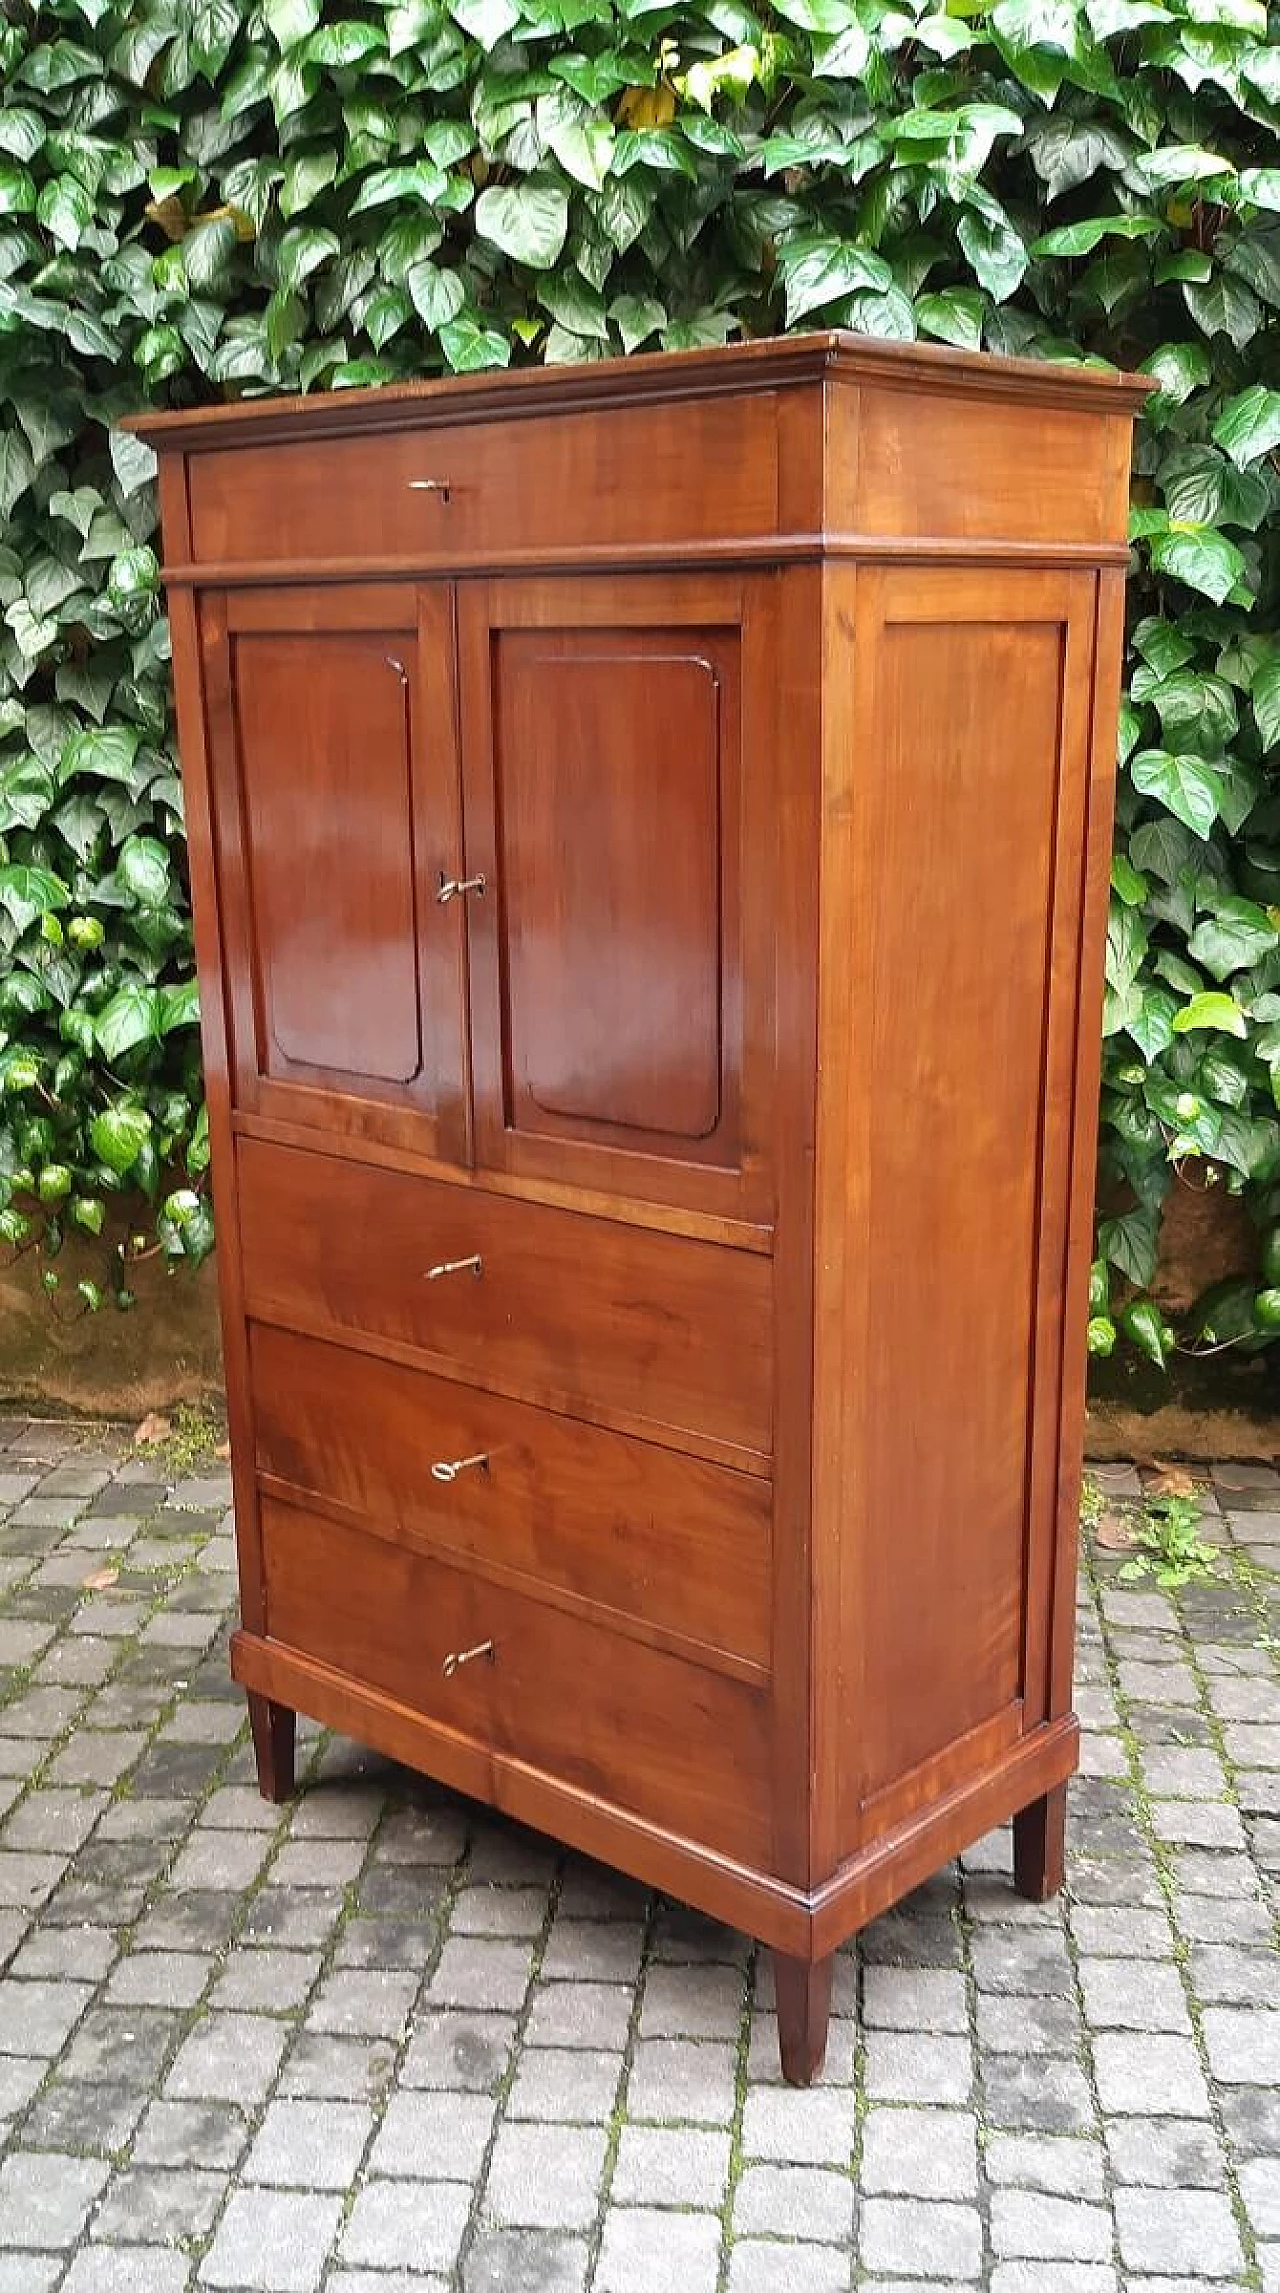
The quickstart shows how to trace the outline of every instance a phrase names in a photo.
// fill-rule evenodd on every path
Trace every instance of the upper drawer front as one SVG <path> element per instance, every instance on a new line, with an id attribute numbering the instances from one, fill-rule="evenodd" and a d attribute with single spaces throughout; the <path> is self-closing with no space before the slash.
<path id="1" fill-rule="evenodd" d="M 475 1742 L 639 1815 L 662 1828 L 761 1866 L 770 1862 L 768 1699 L 763 1691 L 624 1638 L 470 1574 L 287 1504 L 267 1500 L 261 1508 L 268 1636 Z M 447 1660 L 486 1647 L 492 1649 L 444 1673 Z"/>
<path id="2" fill-rule="evenodd" d="M 714 1662 L 736 1657 L 761 1670 L 768 1666 L 770 1638 L 770 1482 L 406 1366 L 260 1324 L 251 1326 L 250 1350 L 257 1463 L 260 1472 L 367 1519 L 393 1540 L 424 1544 L 511 1577 L 578 1610 L 597 1609 L 616 1625 L 647 1628 Z"/>
<path id="3" fill-rule="evenodd" d="M 549 1408 L 612 1419 L 624 1427 L 663 1429 L 765 1457 L 771 1449 L 771 1267 L 761 1256 L 329 1156 L 243 1138 L 239 1148 L 240 1210 L 246 1303 L 250 1316 L 305 1330 L 361 1332 L 419 1349 L 430 1365 Z M 481 1269 L 432 1273 L 478 1257 Z"/>
<path id="4" fill-rule="evenodd" d="M 462 423 L 357 437 L 219 449 L 190 457 L 188 475 L 194 554 L 198 562 L 327 558 L 432 557 L 735 537 L 773 532 L 777 522 L 776 401 L 762 397 L 524 417 L 490 424 Z"/>

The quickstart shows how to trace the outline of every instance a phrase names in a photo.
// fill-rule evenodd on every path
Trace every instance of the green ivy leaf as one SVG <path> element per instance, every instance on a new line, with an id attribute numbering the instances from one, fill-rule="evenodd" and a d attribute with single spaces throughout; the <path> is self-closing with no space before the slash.
<path id="1" fill-rule="evenodd" d="M 1228 401 L 1214 425 L 1212 436 L 1240 469 L 1246 468 L 1280 445 L 1280 391 L 1258 384 Z"/>
<path id="2" fill-rule="evenodd" d="M 1247 568 L 1240 550 L 1224 534 L 1208 526 L 1170 525 L 1165 531 L 1155 533 L 1149 542 L 1153 568 L 1172 576 L 1222 605 L 1246 576 Z"/>
<path id="3" fill-rule="evenodd" d="M 95 1116 L 90 1126 L 90 1142 L 95 1157 L 108 1169 L 123 1177 L 131 1171 L 151 1137 L 151 1119 L 145 1109 L 131 1102 L 122 1101 Z"/>
<path id="4" fill-rule="evenodd" d="M 568 203 L 563 191 L 551 185 L 529 182 L 515 186 L 491 186 L 482 192 L 475 206 L 475 225 L 479 236 L 519 263 L 538 270 L 549 270 L 563 250 L 568 228 Z"/>
<path id="5" fill-rule="evenodd" d="M 117 862 L 117 874 L 124 885 L 144 907 L 160 906 L 168 895 L 170 884 L 169 860 L 165 847 L 154 837 L 135 835 L 125 838 Z"/>
<path id="6" fill-rule="evenodd" d="M 1224 900 L 1195 929 L 1188 941 L 1189 955 L 1219 981 L 1245 968 L 1280 944 L 1280 935 L 1263 910 L 1248 899 L 1233 897 Z"/>
<path id="7" fill-rule="evenodd" d="M 1197 755 L 1153 749 L 1135 755 L 1130 768 L 1133 784 L 1140 792 L 1154 798 L 1199 836 L 1207 836 L 1219 814 L 1223 785 L 1217 771 Z"/>
<path id="8" fill-rule="evenodd" d="M 62 754 L 58 778 L 63 783 L 81 775 L 132 786 L 141 737 L 135 728 L 119 724 L 86 729 L 69 740 Z"/>
<path id="9" fill-rule="evenodd" d="M 1218 992 L 1197 993 L 1179 1012 L 1173 1023 L 1174 1032 L 1179 1034 L 1202 1030 L 1223 1032 L 1245 1040 L 1249 1031 L 1245 1013 L 1230 994 Z"/>
<path id="10" fill-rule="evenodd" d="M 1257 670 L 1249 696 L 1262 747 L 1266 750 L 1280 746 L 1280 648 Z"/>
<path id="11" fill-rule="evenodd" d="M 95 1034 L 98 1045 L 108 1061 L 113 1062 L 141 1043 L 155 1040 L 159 1033 L 159 1002 L 156 990 L 137 980 L 129 980 L 119 988 L 95 1018 Z"/>

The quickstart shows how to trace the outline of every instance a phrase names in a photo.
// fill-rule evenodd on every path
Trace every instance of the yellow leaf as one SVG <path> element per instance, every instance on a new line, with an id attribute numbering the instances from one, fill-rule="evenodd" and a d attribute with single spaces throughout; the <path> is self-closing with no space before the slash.
<path id="1" fill-rule="evenodd" d="M 178 197 L 174 193 L 161 200 L 149 202 L 145 209 L 146 218 L 159 226 L 170 241 L 176 242 L 183 239 L 191 226 Z"/>
<path id="2" fill-rule="evenodd" d="M 85 1576 L 81 1581 L 83 1587 L 94 1590 L 107 1589 L 117 1582 L 119 1574 L 118 1566 L 100 1566 Z"/>
<path id="3" fill-rule="evenodd" d="M 664 82 L 653 88 L 632 87 L 625 90 L 620 98 L 616 116 L 623 125 L 638 130 L 666 127 L 674 117 L 676 108 L 675 93 Z"/>
<path id="4" fill-rule="evenodd" d="M 136 1428 L 134 1439 L 136 1446 L 146 1446 L 158 1444 L 168 1439 L 172 1432 L 172 1421 L 167 1417 L 155 1411 L 148 1413 Z"/>

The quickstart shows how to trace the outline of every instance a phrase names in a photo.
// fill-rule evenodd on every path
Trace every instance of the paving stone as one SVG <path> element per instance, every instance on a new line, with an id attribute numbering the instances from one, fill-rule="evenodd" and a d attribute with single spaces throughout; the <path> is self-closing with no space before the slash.
<path id="1" fill-rule="evenodd" d="M 277 2070 L 289 2034 L 285 2028 L 268 2018 L 237 2013 L 211 2015 L 195 2028 L 179 2050 L 165 2085 L 166 2096 L 179 2099 L 223 2099 L 251 2105 L 264 2099 Z"/>
<path id="2" fill-rule="evenodd" d="M 283 1888 L 315 1887 L 327 1889 L 349 1885 L 357 1879 L 364 1860 L 365 1850 L 363 1841 L 326 1840 L 314 1842 L 287 1842 L 278 1850 L 271 1868 L 272 1883 Z"/>
<path id="3" fill-rule="evenodd" d="M 319 1973 L 322 1961 L 320 1952 L 299 1952 L 262 1948 L 233 1950 L 211 1995 L 211 2007 L 285 2013 L 302 2006 Z"/>
<path id="4" fill-rule="evenodd" d="M 1078 2056 L 1082 2041 L 1080 2011 L 1075 1998 L 1052 1995 L 979 1993 L 975 2021 L 979 2049 L 1021 2055 L 1029 2052 L 1035 2056 Z"/>
<path id="5" fill-rule="evenodd" d="M 612 2114 L 617 2096 L 621 2064 L 617 2054 L 573 2049 L 526 2047 L 521 2053 L 506 2104 L 507 2118 L 607 2123 Z"/>
<path id="6" fill-rule="evenodd" d="M 23 2123 L 22 2140 L 31 2149 L 71 2151 L 114 2157 L 128 2142 L 145 2107 L 145 2095 L 135 2087 L 114 2083 L 85 2083 L 57 2078 L 41 2092 Z"/>
<path id="7" fill-rule="evenodd" d="M 566 2126 L 546 2127 L 524 2124 L 504 2124 L 499 2130 L 490 2166 L 485 2199 L 487 2213 L 499 2225 L 564 2229 L 589 2229 L 595 2219 L 606 2150 L 605 2129 Z"/>
<path id="8" fill-rule="evenodd" d="M 728 2044 L 679 2040 L 640 2040 L 635 2047 L 627 2090 L 628 2114 L 637 2119 L 674 2119 L 713 2124 L 729 2124 L 735 2109 L 735 2053 Z"/>
<path id="9" fill-rule="evenodd" d="M 720 2225 L 715 2215 L 618 2207 L 606 2215 L 594 2293 L 669 2293 L 677 2285 L 682 2293 L 715 2293 L 719 2271 Z"/>
<path id="10" fill-rule="evenodd" d="M 416 2181 L 369 2180 L 359 2191 L 340 2243 L 341 2259 L 381 2269 L 405 2267 L 415 2270 L 451 2271 L 456 2263 L 470 2209 L 470 2192 L 464 2184 Z"/>
<path id="11" fill-rule="evenodd" d="M 344 2190 L 353 2182 L 373 2125 L 373 2110 L 352 2103 L 276 2100 L 270 2104 L 243 2168 L 245 2182 L 329 2190 Z"/>
<path id="12" fill-rule="evenodd" d="M 992 2134 L 983 2153 L 986 2173 L 993 2184 L 1041 2191 L 1056 2196 L 1101 2200 L 1105 2195 L 1104 2155 L 1099 2143 L 1076 2138 Z"/>
<path id="13" fill-rule="evenodd" d="M 60 2063 L 63 2076 L 91 2084 L 122 2084 L 142 2093 L 154 2085 L 180 2026 L 179 2017 L 171 2011 L 145 2007 L 116 2007 L 101 2005 L 88 2009 Z"/>
<path id="14" fill-rule="evenodd" d="M 531 1946 L 525 1941 L 472 1936 L 449 1937 L 425 1988 L 430 2005 L 515 2010 L 523 2005 L 532 1972 Z"/>
<path id="15" fill-rule="evenodd" d="M 784 2088 L 749 2091 L 742 2114 L 742 2151 L 747 2158 L 775 2159 L 796 2163 L 847 2165 L 852 2152 L 854 2131 L 851 2097 L 843 2092 L 816 2085 L 806 2091 Z"/>
<path id="16" fill-rule="evenodd" d="M 1082 1956 L 1078 1970 L 1086 2017 L 1093 2028 L 1190 2034 L 1191 2026 L 1182 1983 L 1176 1967 L 1146 1960 L 1114 1958 L 1094 1959 Z"/>
<path id="17" fill-rule="evenodd" d="M 226 2189 L 225 2175 L 214 2171 L 187 2168 L 174 2170 L 132 2165 L 114 2179 L 93 2220 L 92 2234 L 98 2241 L 135 2244 L 174 2244 L 201 2238 L 209 2231 Z"/>
<path id="18" fill-rule="evenodd" d="M 1193 2041 L 1175 2036 L 1103 2032 L 1094 2042 L 1095 2073 L 1101 2106 L 1106 2113 L 1158 2116 L 1209 2117 L 1209 2097 Z"/>
<path id="19" fill-rule="evenodd" d="M 755 2165 L 744 2169 L 735 2191 L 733 2221 L 735 2237 L 754 2234 L 807 2241 L 814 2240 L 847 2247 L 852 2239 L 854 2192 L 851 2176 L 828 2169 L 792 2166 Z M 615 2198 L 621 2195 L 615 2178 L 612 2194 Z"/>
<path id="20" fill-rule="evenodd" d="M 973 2052 L 968 2038 L 933 2036 L 928 2033 L 896 2030 L 870 2030 L 866 2039 L 866 2090 L 871 2099 L 961 2104 L 969 2098 L 973 2080 Z"/>
<path id="21" fill-rule="evenodd" d="M 584 2293 L 590 2252 L 584 2239 L 538 2230 L 481 2230 L 474 2240 L 463 2267 L 463 2293 Z M 380 2276 L 376 2281 L 370 2279 L 361 2293 L 396 2293 L 390 2282 Z M 410 2293 L 423 2282 L 415 2276 L 412 2286 L 404 2279 L 404 2293 Z M 337 2293 L 341 2293 L 345 2280 L 334 2280 Z"/>
<path id="22" fill-rule="evenodd" d="M 293 2045 L 280 2076 L 279 2092 L 286 2097 L 366 2101 L 377 2101 L 390 2084 L 395 2071 L 396 2051 L 389 2041 L 302 2032 Z M 281 2038 L 288 2039 L 289 2025 L 281 2025 Z"/>
<path id="23" fill-rule="evenodd" d="M 735 2039 L 741 2024 L 745 1989 L 740 1971 L 733 1967 L 660 1965 L 651 1967 L 646 1978 L 639 2029 L 643 2038 L 666 2037 Z"/>
<path id="24" fill-rule="evenodd" d="M 148 2105 L 135 2139 L 132 2154 L 135 2163 L 171 2166 L 195 2165 L 228 2168 L 234 2165 L 245 2147 L 248 2129 L 244 2115 L 235 2105 L 213 2102 L 182 2102 L 155 2100 Z"/>
<path id="25" fill-rule="evenodd" d="M 1213 2007 L 1206 2009 L 1203 2019 L 1204 2040 L 1211 2074 L 1224 2085 L 1255 2084 L 1272 2087 L 1280 2082 L 1280 2012 L 1269 2009 L 1245 2009 Z"/>
<path id="26" fill-rule="evenodd" d="M 641 1924 L 619 1920 L 589 1920 L 557 1918 L 550 1933 L 540 1968 L 544 1980 L 592 1980 L 635 1984 L 646 1939 Z M 512 1889 L 472 1890 L 456 1901 L 452 1918 L 453 1931 L 487 1931 L 474 1923 L 491 1904 L 528 1902 L 529 1909 L 520 1913 L 520 1923 L 488 1931 L 518 1933 L 538 1932 L 527 1924 L 540 1901 L 545 1916 L 545 1903 L 537 1891 Z M 650 1983 L 659 1970 L 651 1968 Z"/>
<path id="27" fill-rule="evenodd" d="M 121 1959 L 115 1968 L 107 1987 L 106 1997 L 113 2004 L 144 2004 L 182 2008 L 193 2006 L 205 1988 L 212 1970 L 212 1960 L 204 1955 L 188 1953 L 138 1952 Z"/>
<path id="28" fill-rule="evenodd" d="M 108 2168 L 103 2163 L 66 2154 L 11 2151 L 0 2166 L 0 2247 L 65 2250 L 75 2244 L 92 2206 L 108 2179 Z"/>
<path id="29" fill-rule="evenodd" d="M 494 2092 L 505 2076 L 517 2029 L 515 2015 L 458 2011 L 419 2013 L 400 2069 L 404 2086 L 468 2092 Z"/>
<path id="30" fill-rule="evenodd" d="M 953 2110 L 892 2108 L 872 2105 L 864 2122 L 859 2186 L 869 2194 L 891 2194 L 962 2200 L 977 2197 L 977 2123 L 973 2117 Z"/>
<path id="31" fill-rule="evenodd" d="M 262 2293 L 315 2293 L 341 2219 L 342 2201 L 336 2196 L 260 2190 L 237 2190 L 232 2194 L 209 2252 L 198 2271 L 201 2285 L 260 2288 Z"/>
<path id="32" fill-rule="evenodd" d="M 184 2293 L 189 2283 L 190 2264 L 186 2255 L 157 2247 L 146 2248 L 134 2245 L 125 2250 L 106 2248 L 85 2248 L 74 2256 L 61 2293 Z"/>
<path id="33" fill-rule="evenodd" d="M 539 1984 L 533 1991 L 526 2033 L 531 2043 L 603 2049 L 614 2047 L 620 2052 L 626 2044 L 634 2004 L 633 1995 L 627 1987 L 592 1983 Z M 508 1946 L 495 1944 L 479 1947 L 497 1950 Z M 439 1994 L 433 1985 L 429 1994 L 433 2002 Z"/>
<path id="34" fill-rule="evenodd" d="M 873 2273 L 938 2279 L 950 2284 L 971 2281 L 980 2275 L 983 2244 L 981 2216 L 975 2207 L 880 2196 L 866 2198 L 860 2211 L 860 2251 L 863 2268 Z"/>
<path id="35" fill-rule="evenodd" d="M 989 2057 L 983 2064 L 982 2081 L 986 2114 L 994 2126 L 1047 2134 L 1087 2134 L 1094 2129 L 1094 2104 L 1087 2079 L 1078 2064 L 1059 2059 L 1036 2061 L 1007 2055 Z"/>
<path id="36" fill-rule="evenodd" d="M 611 2186 L 611 2201 L 626 2204 L 693 2207 L 720 2210 L 727 2193 L 730 2148 L 728 2132 L 631 2124 L 622 2127 Z"/>
<path id="37" fill-rule="evenodd" d="M 1280 2239 L 1280 2158 L 1258 2158 L 1245 2161 L 1239 2168 L 1238 2176 L 1241 2195 L 1255 2237 Z"/>
<path id="38" fill-rule="evenodd" d="M 1055 1993 L 1070 1996 L 1073 1986 L 1073 1973 L 1064 1938 L 1057 1926 L 1028 1929 L 987 1929 L 974 1935 L 972 1949 L 975 1978 L 980 1989 L 1022 1994 Z"/>
<path id="39" fill-rule="evenodd" d="M 306 2023 L 309 2029 L 351 2036 L 381 2036 L 396 2040 L 402 2037 L 419 1985 L 416 1975 L 389 1971 L 346 1970 L 328 1976 L 307 2010 Z"/>
<path id="40" fill-rule="evenodd" d="M 476 2181 L 494 2129 L 495 2103 L 488 2095 L 454 2094 L 444 2104 L 437 2093 L 394 2093 L 383 2116 L 369 2161 L 370 2174 L 419 2179 Z"/>
<path id="41" fill-rule="evenodd" d="M 870 1966 L 865 1972 L 863 2018 L 868 2029 L 881 2027 L 914 2033 L 921 2032 L 967 2034 L 969 2023 L 965 1981 L 960 1971 L 926 1967 Z"/>
<path id="42" fill-rule="evenodd" d="M 16 1975 L 0 1979 L 0 2053 L 52 2057 L 59 2052 L 95 1993 L 93 1984 L 70 1981 L 20 1980 Z"/>
<path id="43" fill-rule="evenodd" d="M 1229 2198 L 1210 2192 L 1119 2188 L 1115 2194 L 1116 2227 L 1122 2264 L 1129 2269 L 1193 2274 L 1195 2281 L 1236 2276 L 1245 2263 Z"/>
<path id="44" fill-rule="evenodd" d="M 1051 2261 L 1069 2260 L 1107 2261 L 1112 2248 L 1112 2219 L 1107 2206 L 1012 2187 L 995 2190 L 991 2199 L 990 2232 L 993 2251 L 999 2256 Z"/>
<path id="45" fill-rule="evenodd" d="M 252 1832 L 241 1835 L 216 1831 L 207 1831 L 194 1834 L 174 1863 L 170 1881 L 175 1890 L 204 1889 L 224 1889 L 242 1892 L 254 1883 L 271 1849 L 271 1837 Z"/>
<path id="46" fill-rule="evenodd" d="M 730 2261 L 728 2293 L 848 2293 L 849 2267 L 847 2256 L 826 2246 L 782 2244 L 743 2239 L 735 2242 Z"/>
<path id="47" fill-rule="evenodd" d="M 990 2281 L 991 2293 L 1119 2293 L 1117 2275 L 1111 2264 L 1046 2262 L 1017 2259 L 996 2262 Z"/>

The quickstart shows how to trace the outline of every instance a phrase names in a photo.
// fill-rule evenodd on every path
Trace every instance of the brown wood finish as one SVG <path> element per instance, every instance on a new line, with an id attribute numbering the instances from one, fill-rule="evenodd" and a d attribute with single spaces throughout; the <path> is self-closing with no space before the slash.
<path id="1" fill-rule="evenodd" d="M 237 1150 L 247 1306 L 253 1316 L 303 1330 L 398 1342 L 434 1369 L 526 1399 L 688 1444 L 699 1436 L 733 1463 L 760 1471 L 770 1451 L 771 1267 L 761 1257 L 450 1186 L 321 1154 L 297 1153 L 244 1139 Z"/>
<path id="2" fill-rule="evenodd" d="M 608 1616 L 609 1622 L 763 1685 L 770 1667 L 770 1483 L 473 1387 L 254 1323 L 249 1340 L 259 1473 L 278 1494 L 290 1490 L 343 1517 L 573 1608 Z"/>
<path id="3" fill-rule="evenodd" d="M 357 437 L 281 450 L 275 442 L 195 459 L 190 473 L 194 550 L 205 558 L 332 555 L 350 546 L 352 505 L 376 497 L 378 546 L 389 555 L 554 543 L 567 548 L 613 539 L 641 542 L 770 532 L 777 519 L 775 415 L 771 397 L 744 406 L 713 397 L 687 409 L 679 427 L 649 408 L 530 417 L 520 428 L 452 423 L 435 431 L 411 430 L 389 439 Z M 701 486 L 687 483 L 691 464 L 704 474 Z M 530 465 L 538 467 L 538 486 L 527 484 Z"/>
<path id="4" fill-rule="evenodd" d="M 291 1788 L 293 1710 L 303 1709 L 753 1932 L 774 1950 L 784 2074 L 806 2083 L 821 2066 L 835 1946 L 992 1824 L 1014 1817 L 1016 1885 L 1039 1896 L 1061 1883 L 1066 1781 L 1075 1765 L 1071 1617 L 1129 428 L 1141 386 L 1096 373 L 833 337 L 146 419 L 161 459 L 220 1246 L 244 1629 L 232 1643 L 265 1792 Z"/>
<path id="5" fill-rule="evenodd" d="M 834 1968 L 833 1955 L 815 1960 L 774 1951 L 773 1966 L 779 2034 L 779 2049 L 784 2078 L 792 2085 L 807 2086 L 821 2073 L 825 2060 Z"/>
<path id="6" fill-rule="evenodd" d="M 474 1573 L 387 1542 L 295 1504 L 268 1497 L 262 1508 L 267 1639 L 353 1675 L 393 1701 L 470 1738 L 745 1862 L 769 1864 L 771 1824 L 766 1755 L 766 1701 L 762 1692 L 573 1616 Z"/>
<path id="7" fill-rule="evenodd" d="M 295 1786 L 296 1713 L 292 1708 L 251 1691 L 247 1698 L 256 1769 L 262 1796 L 275 1803 L 283 1803 L 292 1796 Z"/>
<path id="8" fill-rule="evenodd" d="M 1044 1901 L 1060 1890 L 1065 1876 L 1066 1785 L 1061 1784 L 1015 1813 L 1013 1820 L 1014 1885 L 1019 1893 L 1033 1901 Z"/>

